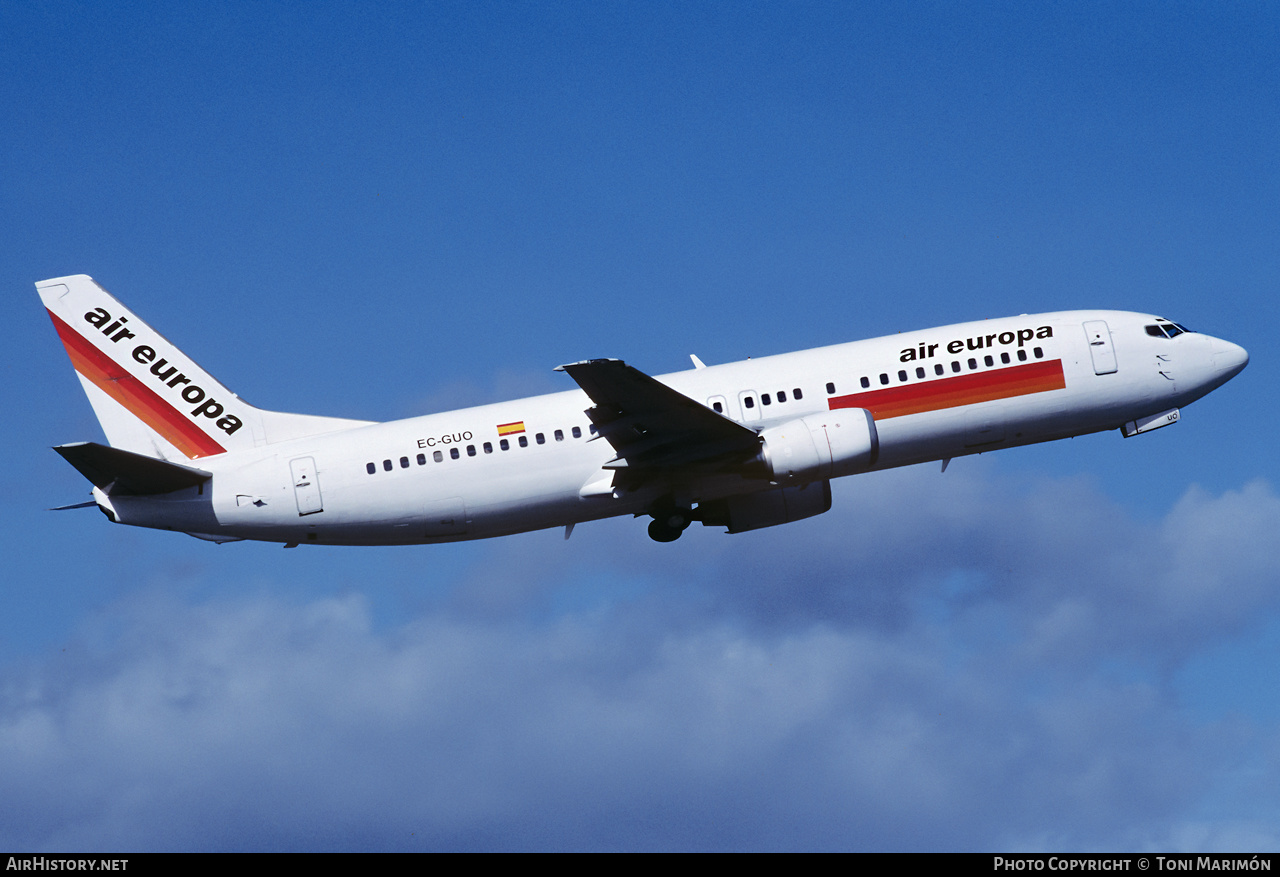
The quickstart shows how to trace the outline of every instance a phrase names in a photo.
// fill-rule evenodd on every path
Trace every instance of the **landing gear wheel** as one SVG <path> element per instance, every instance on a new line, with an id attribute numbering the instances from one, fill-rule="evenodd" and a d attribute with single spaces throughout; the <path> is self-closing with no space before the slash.
<path id="1" fill-rule="evenodd" d="M 655 541 L 663 543 L 673 542 L 679 538 L 683 531 L 683 528 L 676 528 L 669 525 L 666 519 L 653 519 L 648 526 L 648 535 Z"/>
<path id="2" fill-rule="evenodd" d="M 694 515 L 692 511 L 678 507 L 652 512 L 653 519 L 648 527 L 649 536 L 657 542 L 672 542 L 679 538 L 682 532 L 689 527 L 692 522 Z"/>

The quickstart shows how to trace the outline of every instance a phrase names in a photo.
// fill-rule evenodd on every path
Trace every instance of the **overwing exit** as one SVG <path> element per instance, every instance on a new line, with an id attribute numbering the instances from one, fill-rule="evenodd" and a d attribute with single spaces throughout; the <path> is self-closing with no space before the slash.
<path id="1" fill-rule="evenodd" d="M 106 443 L 78 442 L 54 448 L 91 482 L 93 503 L 113 522 L 181 532 L 219 542 L 249 539 L 297 544 L 362 545 L 459 541 L 558 527 L 619 515 L 647 516 L 652 539 L 672 542 L 694 521 L 738 533 L 806 518 L 830 510 L 833 478 L 1115 429 L 1130 438 L 1179 421 L 1182 408 L 1231 379 L 1249 362 L 1245 349 L 1159 317 L 1122 311 L 1069 311 L 974 322 L 712 366 L 653 377 L 617 359 L 591 359 L 558 367 L 578 386 L 564 392 L 384 423 L 269 411 L 248 405 L 85 275 L 44 280 L 35 284 L 106 436 Z"/>

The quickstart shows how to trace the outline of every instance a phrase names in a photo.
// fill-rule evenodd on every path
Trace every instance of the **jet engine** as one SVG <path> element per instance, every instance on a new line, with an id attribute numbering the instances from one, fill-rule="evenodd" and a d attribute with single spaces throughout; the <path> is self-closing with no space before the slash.
<path id="1" fill-rule="evenodd" d="M 822 480 L 794 486 L 773 488 L 756 493 L 734 496 L 699 506 L 700 519 L 705 526 L 726 526 L 729 533 L 737 533 L 791 522 L 824 513 L 831 508 L 832 498 L 829 480 Z"/>
<path id="2" fill-rule="evenodd" d="M 866 471 L 876 462 L 878 455 L 878 435 L 874 420 L 868 409 L 846 408 L 807 416 L 761 431 L 762 447 L 759 458 L 772 480 L 783 485 L 799 484 Z"/>

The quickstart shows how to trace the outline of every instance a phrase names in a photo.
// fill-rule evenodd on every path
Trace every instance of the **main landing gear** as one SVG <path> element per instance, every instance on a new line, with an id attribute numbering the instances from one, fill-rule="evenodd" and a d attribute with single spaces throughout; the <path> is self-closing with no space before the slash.
<path id="1" fill-rule="evenodd" d="M 694 513 L 691 509 L 669 508 L 653 512 L 653 519 L 648 526 L 648 535 L 655 541 L 665 543 L 672 542 L 678 539 L 683 532 L 694 521 Z"/>

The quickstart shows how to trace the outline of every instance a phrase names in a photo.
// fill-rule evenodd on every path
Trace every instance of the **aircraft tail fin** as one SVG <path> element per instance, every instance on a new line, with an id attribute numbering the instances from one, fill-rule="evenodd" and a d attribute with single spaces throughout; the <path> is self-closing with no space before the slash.
<path id="1" fill-rule="evenodd" d="M 44 280 L 35 284 L 111 446 L 158 459 L 194 459 L 283 440 L 362 426 L 368 422 L 266 411 L 245 403 L 85 274 Z"/>

